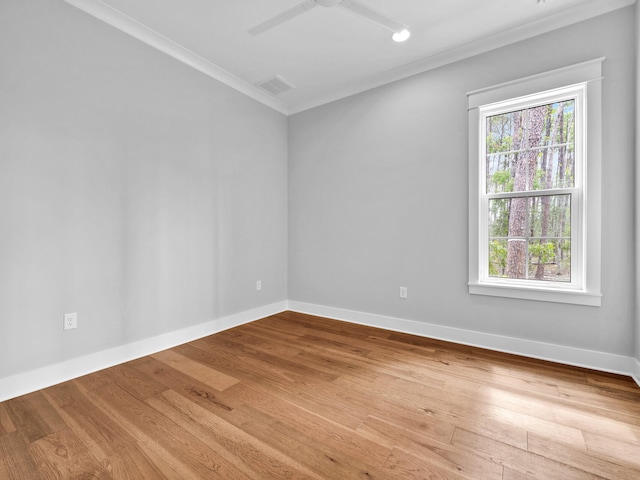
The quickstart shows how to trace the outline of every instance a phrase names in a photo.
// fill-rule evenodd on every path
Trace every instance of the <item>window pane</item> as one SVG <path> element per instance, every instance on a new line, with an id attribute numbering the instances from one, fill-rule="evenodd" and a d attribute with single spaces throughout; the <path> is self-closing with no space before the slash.
<path id="1" fill-rule="evenodd" d="M 512 153 L 495 153 L 487 156 L 487 192 L 492 193 L 509 192 L 513 191 L 514 182 L 511 172 L 515 165 L 516 155 Z"/>
<path id="2" fill-rule="evenodd" d="M 506 278 L 507 245 L 507 239 L 494 239 L 489 242 L 489 276 L 491 277 Z"/>
<path id="3" fill-rule="evenodd" d="M 506 238 L 508 236 L 509 220 L 509 210 L 511 199 L 494 199 L 489 201 L 489 238 L 500 237 Z"/>
<path id="4" fill-rule="evenodd" d="M 558 238 L 571 236 L 571 196 L 567 194 L 565 195 L 555 195 L 530 197 L 528 209 L 529 213 L 528 227 L 530 237 L 549 237 Z"/>
<path id="5" fill-rule="evenodd" d="M 519 197 L 489 200 L 489 234 L 488 243 L 489 247 L 488 258 L 489 276 L 503 278 L 541 280 L 557 282 L 571 282 L 571 274 L 570 250 L 571 244 L 571 194 L 545 195 L 531 197 Z"/>
<path id="6" fill-rule="evenodd" d="M 491 193 L 573 187 L 575 171 L 575 110 L 574 99 L 486 117 L 486 192 Z"/>
<path id="7" fill-rule="evenodd" d="M 571 282 L 570 239 L 539 238 L 529 240 L 528 251 L 528 279 L 540 280 L 556 282 Z"/>

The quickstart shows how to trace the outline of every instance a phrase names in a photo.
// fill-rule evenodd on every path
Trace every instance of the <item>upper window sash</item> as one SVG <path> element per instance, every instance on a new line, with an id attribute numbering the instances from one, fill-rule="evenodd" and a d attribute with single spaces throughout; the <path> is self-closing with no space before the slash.
<path id="1" fill-rule="evenodd" d="M 532 146 L 510 151 L 487 154 L 486 133 L 487 119 L 491 117 L 538 106 L 552 104 L 565 101 L 573 101 L 575 125 L 574 129 L 575 135 L 573 144 L 576 158 L 583 158 L 584 152 L 584 140 L 583 135 L 585 124 L 585 105 L 586 83 L 581 83 L 565 87 L 492 104 L 479 106 L 480 121 L 478 122 L 480 146 L 478 153 L 478 161 L 480 170 L 481 190 L 482 194 L 488 194 L 485 172 L 487 156 L 514 154 L 530 151 L 541 150 L 556 148 L 564 144 L 557 144 Z M 582 187 L 584 169 L 580 163 L 575 173 L 574 185 Z M 520 192 L 516 190 L 512 193 Z"/>

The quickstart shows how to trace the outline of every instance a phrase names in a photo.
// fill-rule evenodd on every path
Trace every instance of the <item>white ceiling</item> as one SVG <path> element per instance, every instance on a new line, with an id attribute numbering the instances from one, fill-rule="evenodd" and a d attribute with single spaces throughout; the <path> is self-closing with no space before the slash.
<path id="1" fill-rule="evenodd" d="M 393 43 L 389 31 L 340 7 L 316 7 L 258 36 L 249 35 L 248 29 L 297 4 L 302 0 L 64 0 L 71 4 L 262 102 L 283 113 L 291 114 L 444 64 L 558 28 L 632 4 L 635 0 L 362 0 L 365 4 L 409 26 L 413 35 L 404 43 Z M 270 95 L 252 84 L 279 75 L 296 87 L 276 96 Z"/>

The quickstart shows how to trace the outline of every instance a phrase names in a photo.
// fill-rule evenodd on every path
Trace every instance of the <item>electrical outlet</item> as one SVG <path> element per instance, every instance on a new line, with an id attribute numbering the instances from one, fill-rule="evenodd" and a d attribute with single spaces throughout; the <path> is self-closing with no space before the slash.
<path id="1" fill-rule="evenodd" d="M 68 313 L 64 314 L 64 321 L 63 326 L 64 330 L 68 330 L 77 328 L 77 312 L 73 312 L 75 313 Z"/>
<path id="2" fill-rule="evenodd" d="M 256 283 L 256 290 L 259 291 L 262 289 L 262 284 L 261 280 L 258 280 Z"/>
<path id="3" fill-rule="evenodd" d="M 400 298 L 405 299 L 407 298 L 407 293 L 408 295 L 407 288 L 408 287 L 404 287 L 402 286 L 401 285 L 399 294 Z"/>

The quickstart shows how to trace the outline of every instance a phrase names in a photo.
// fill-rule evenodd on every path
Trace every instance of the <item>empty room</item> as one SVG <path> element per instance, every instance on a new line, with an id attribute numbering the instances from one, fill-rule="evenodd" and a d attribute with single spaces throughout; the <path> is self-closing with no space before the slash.
<path id="1" fill-rule="evenodd" d="M 551 480 L 640 478 L 640 92 L 640 11 L 635 0 L 40 0 L 0 0 L 0 479 L 354 479 Z"/>

